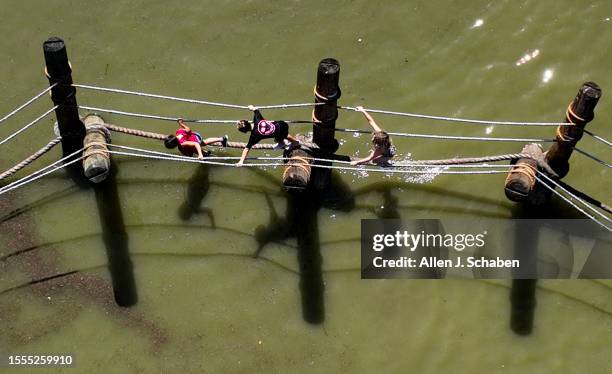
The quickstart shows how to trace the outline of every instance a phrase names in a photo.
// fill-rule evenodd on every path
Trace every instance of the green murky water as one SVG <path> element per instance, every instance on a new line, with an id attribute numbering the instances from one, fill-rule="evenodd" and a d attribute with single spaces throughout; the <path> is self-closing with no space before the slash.
<path id="1" fill-rule="evenodd" d="M 37 279 L 78 271 L 60 278 L 0 294 L 0 352 L 75 352 L 78 372 L 483 372 L 611 372 L 609 349 L 612 339 L 612 284 L 608 281 L 543 281 L 538 284 L 534 333 L 520 338 L 509 330 L 509 281 L 446 280 L 442 281 L 362 281 L 359 277 L 359 219 L 391 214 L 404 218 L 446 218 L 513 217 L 514 206 L 503 197 L 503 176 L 437 176 L 431 182 L 339 173 L 338 180 L 354 195 L 354 204 L 320 208 L 306 223 L 318 228 L 319 255 L 299 257 L 295 238 L 273 240 L 261 248 L 255 233 L 297 222 L 288 199 L 280 190 L 280 168 L 260 172 L 116 157 L 117 191 L 105 195 L 122 212 L 126 236 L 117 221 L 100 219 L 94 191 L 77 189 L 62 172 L 0 198 L 0 256 L 22 249 L 33 249 L 0 263 L 0 289 L 9 289 Z M 317 63 L 325 56 L 341 61 L 342 104 L 484 119 L 558 121 L 583 81 L 594 80 L 605 90 L 589 129 L 609 138 L 612 103 L 607 91 L 612 85 L 609 71 L 612 4 L 605 1 L 474 1 L 469 4 L 453 1 L 370 2 L 364 1 L 256 1 L 242 2 L 134 1 L 117 4 L 89 1 L 3 1 L 0 114 L 7 112 L 47 85 L 43 74 L 42 41 L 54 34 L 66 39 L 76 82 L 239 104 L 274 104 L 311 101 Z M 174 116 L 233 119 L 249 115 L 245 112 L 78 90 L 79 104 Z M 375 117 L 389 131 L 481 136 L 551 137 L 554 130 L 456 125 L 379 116 Z M 449 142 L 394 139 L 403 157 L 421 159 L 517 152 L 522 143 Z M 574 155 L 567 182 L 608 201 L 607 170 L 579 155 Z M 52 117 L 0 149 L 2 171 L 44 144 L 52 135 Z M 108 261 L 123 267 L 131 261 L 134 279 L 114 279 L 128 291 L 119 296 L 138 303 L 130 309 L 118 308 L 114 301 Z M 46 97 L 0 127 L 2 138 L 51 106 Z M 172 131 L 173 124 L 106 115 L 107 122 L 167 133 Z M 368 138 L 347 135 L 339 153 L 366 152 Z M 364 127 L 367 123 L 356 113 L 341 112 L 338 127 Z M 309 119 L 309 108 L 265 113 L 274 118 Z M 164 150 L 150 141 L 116 135 L 114 143 Z M 244 138 L 231 127 L 199 127 L 205 136 L 228 134 L 234 139 Z M 585 137 L 580 146 L 605 158 L 610 153 L 604 145 Z M 104 238 L 128 249 L 130 257 L 106 255 Z M 59 158 L 57 148 L 36 165 Z M 307 125 L 298 125 L 293 132 L 308 132 Z M 557 208 L 566 217 L 574 216 L 568 209 Z M 307 266 L 321 262 L 320 273 Z"/>

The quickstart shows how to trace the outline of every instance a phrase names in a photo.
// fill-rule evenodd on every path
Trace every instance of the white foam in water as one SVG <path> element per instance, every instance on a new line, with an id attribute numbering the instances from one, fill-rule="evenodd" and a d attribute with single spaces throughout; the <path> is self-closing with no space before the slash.
<path id="1" fill-rule="evenodd" d="M 548 83 L 552 78 L 554 74 L 554 71 L 551 69 L 546 69 L 543 74 L 542 78 L 542 82 L 544 83 Z"/>
<path id="2" fill-rule="evenodd" d="M 493 132 L 494 126 L 487 126 L 485 130 L 486 134 L 491 134 Z"/>
<path id="3" fill-rule="evenodd" d="M 355 132 L 354 134 L 353 132 L 353 137 L 355 138 L 359 138 L 361 135 L 361 133 Z"/>
<path id="4" fill-rule="evenodd" d="M 540 53 L 539 49 L 536 49 L 532 51 L 527 53 L 523 56 L 516 62 L 516 66 L 520 66 L 532 60 L 537 57 Z"/>
<path id="5" fill-rule="evenodd" d="M 476 28 L 481 27 L 484 23 L 485 22 L 481 19 L 477 19 L 474 23 L 471 28 L 473 29 Z"/>

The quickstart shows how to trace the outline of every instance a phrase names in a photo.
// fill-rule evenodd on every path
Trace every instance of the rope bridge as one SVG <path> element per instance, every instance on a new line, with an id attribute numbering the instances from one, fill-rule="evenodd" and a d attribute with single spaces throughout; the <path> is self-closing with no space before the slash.
<path id="1" fill-rule="evenodd" d="M 316 162 L 308 167 L 332 169 L 367 173 L 372 172 L 390 174 L 449 174 L 453 175 L 476 174 L 498 174 L 507 173 L 511 165 L 489 165 L 485 162 L 513 161 L 523 158 L 533 158 L 530 154 L 514 153 L 479 157 L 457 158 L 434 160 L 421 160 L 392 163 L 389 167 L 332 165 L 330 163 L 347 164 L 351 162 L 336 159 L 312 158 Z M 572 200 L 577 201 L 604 220 L 611 222 L 609 218 L 588 204 L 577 195 L 586 195 L 554 180 L 556 174 L 544 161 L 534 159 L 545 173 L 535 169 L 533 179 L 538 181 L 582 213 L 610 231 L 612 229 L 576 205 Z M 111 154 L 179 162 L 200 163 L 222 166 L 236 166 L 232 161 L 240 157 L 208 157 L 204 160 L 149 150 L 106 143 L 109 147 L 122 150 L 107 150 Z M 474 125 L 528 126 L 573 126 L 573 123 L 480 120 L 374 109 L 367 109 L 368 112 L 387 115 Z M 234 109 L 248 109 L 248 106 L 185 98 L 73 83 L 74 87 L 96 91 L 113 93 Z M 82 160 L 84 156 L 79 156 L 83 149 L 73 153 L 47 166 L 0 189 L 0 196 Z M 484 137 L 388 132 L 390 136 L 444 140 L 484 141 L 503 142 L 554 142 L 554 139 L 529 138 Z M 6 179 L 35 161 L 62 141 L 58 136 L 30 156 L 6 171 L 0 174 L 0 180 Z M 176 121 L 179 117 L 137 113 L 89 106 L 79 106 L 80 109 L 155 120 Z M 164 140 L 168 135 L 104 123 L 105 130 L 157 140 Z M 281 157 L 257 157 L 248 159 L 265 162 L 243 164 L 243 167 L 272 167 L 285 166 L 290 159 Z M 5 144 L 44 119 L 58 107 L 57 104 L 26 125 L 0 141 L 0 145 Z M 0 119 L 0 124 L 26 108 L 55 87 L 59 83 L 54 83 Z M 316 106 L 326 103 L 299 103 L 293 104 L 261 105 L 259 109 L 284 109 Z M 185 122 L 207 124 L 235 124 L 238 120 L 226 119 L 185 119 Z M 610 164 L 580 149 L 573 147 L 578 152 L 608 168 L 612 167 Z M 610 141 L 587 130 L 582 131 L 608 147 L 612 146 Z M 334 131 L 359 134 L 372 132 L 366 130 L 343 128 L 336 128 Z M 239 142 L 228 142 L 227 148 L 244 148 L 247 143 Z M 312 120 L 285 120 L 291 124 L 312 124 L 316 122 Z M 253 149 L 274 149 L 274 144 L 256 144 Z M 610 213 L 609 207 L 589 197 L 586 201 L 599 203 L 598 207 Z M 569 199 L 549 185 L 545 181 L 549 182 L 569 196 Z M 338 109 L 354 111 L 356 107 L 338 106 Z M 447 170 L 450 168 L 471 168 L 484 170 Z"/>

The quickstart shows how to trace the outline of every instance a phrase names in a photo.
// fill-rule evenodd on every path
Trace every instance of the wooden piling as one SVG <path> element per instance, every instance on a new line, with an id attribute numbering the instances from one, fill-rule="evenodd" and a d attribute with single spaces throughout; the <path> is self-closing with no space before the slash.
<path id="1" fill-rule="evenodd" d="M 83 144 L 84 149 L 83 168 L 85 177 L 94 183 L 99 183 L 107 178 L 110 168 L 110 157 L 106 143 L 110 143 L 110 133 L 104 126 L 105 122 L 100 116 L 91 114 L 84 118 L 84 122 L 86 129 L 86 133 Z"/>
<path id="2" fill-rule="evenodd" d="M 302 149 L 295 149 L 285 153 L 285 157 L 290 158 L 287 162 L 283 176 L 283 184 L 286 189 L 306 189 L 310 181 L 312 168 L 311 166 L 312 160 L 312 154 L 306 150 Z"/>
<path id="3" fill-rule="evenodd" d="M 516 162 L 509 172 L 506 179 L 504 191 L 508 199 L 517 202 L 523 202 L 529 200 L 531 193 L 535 186 L 536 182 L 536 170 L 538 170 L 538 164 L 537 160 L 544 160 L 544 155 L 542 149 L 538 144 L 528 144 L 522 149 L 521 153 L 528 154 L 534 158 L 522 158 L 516 161 Z"/>
<path id="4" fill-rule="evenodd" d="M 569 159 L 572 153 L 573 148 L 582 137 L 584 128 L 587 123 L 593 120 L 594 116 L 594 109 L 602 93 L 601 89 L 595 82 L 585 82 L 574 99 L 567 108 L 565 122 L 574 124 L 570 126 L 558 126 L 555 141 L 546 153 L 546 160 L 553 170 L 559 175 L 559 179 L 564 177 L 569 172 Z"/>
<path id="5" fill-rule="evenodd" d="M 340 66 L 338 61 L 332 58 L 327 58 L 322 60 L 319 64 L 317 72 L 317 81 L 314 90 L 315 98 L 315 102 L 324 105 L 316 105 L 313 111 L 313 119 L 316 123 L 313 126 L 313 141 L 324 151 L 328 153 L 333 153 L 338 149 L 339 144 L 335 137 L 335 122 L 338 116 L 337 101 L 341 95 L 341 91 L 339 87 L 339 82 Z"/>
<path id="6" fill-rule="evenodd" d="M 585 125 L 594 118 L 594 109 L 601 95 L 601 88 L 595 83 L 586 81 L 580 89 L 574 100 L 570 103 L 566 111 L 565 123 L 573 124 L 568 126 L 558 126 L 555 141 L 547 151 L 543 153 L 540 147 L 535 144 L 527 144 L 521 152 L 531 155 L 534 159 L 524 158 L 517 160 L 514 167 L 509 171 L 505 184 L 505 194 L 511 201 L 522 202 L 528 201 L 532 204 L 537 205 L 541 204 L 548 200 L 551 194 L 550 190 L 538 184 L 537 179 L 538 162 L 547 165 L 558 175 L 553 175 L 549 172 L 549 176 L 558 180 L 564 177 L 569 172 L 569 159 L 577 142 L 582 138 Z"/>
<path id="7" fill-rule="evenodd" d="M 46 66 L 45 73 L 49 81 L 49 85 L 57 84 L 51 91 L 51 97 L 53 102 L 57 107 L 55 111 L 62 142 L 63 154 L 66 156 L 77 151 L 82 147 L 85 134 L 85 128 L 79 117 L 76 96 L 76 89 L 72 85 L 72 69 L 68 59 L 65 43 L 62 39 L 56 37 L 52 37 L 43 42 L 43 49 Z"/>

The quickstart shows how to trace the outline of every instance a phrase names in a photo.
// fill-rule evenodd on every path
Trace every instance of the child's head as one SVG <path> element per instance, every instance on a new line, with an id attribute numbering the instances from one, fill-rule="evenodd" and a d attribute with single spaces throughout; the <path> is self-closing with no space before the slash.
<path id="1" fill-rule="evenodd" d="M 165 147 L 169 149 L 175 148 L 178 146 L 179 142 L 176 136 L 174 135 L 169 135 L 165 138 L 164 143 Z"/>
<path id="2" fill-rule="evenodd" d="M 375 133 L 374 131 L 372 138 L 372 142 L 375 148 L 379 148 L 386 149 L 390 147 L 391 146 L 390 139 L 389 135 L 386 132 L 382 131 L 376 131 Z"/>
<path id="3" fill-rule="evenodd" d="M 239 120 L 237 123 L 237 129 L 242 132 L 245 133 L 252 130 L 250 122 L 246 120 Z"/>

